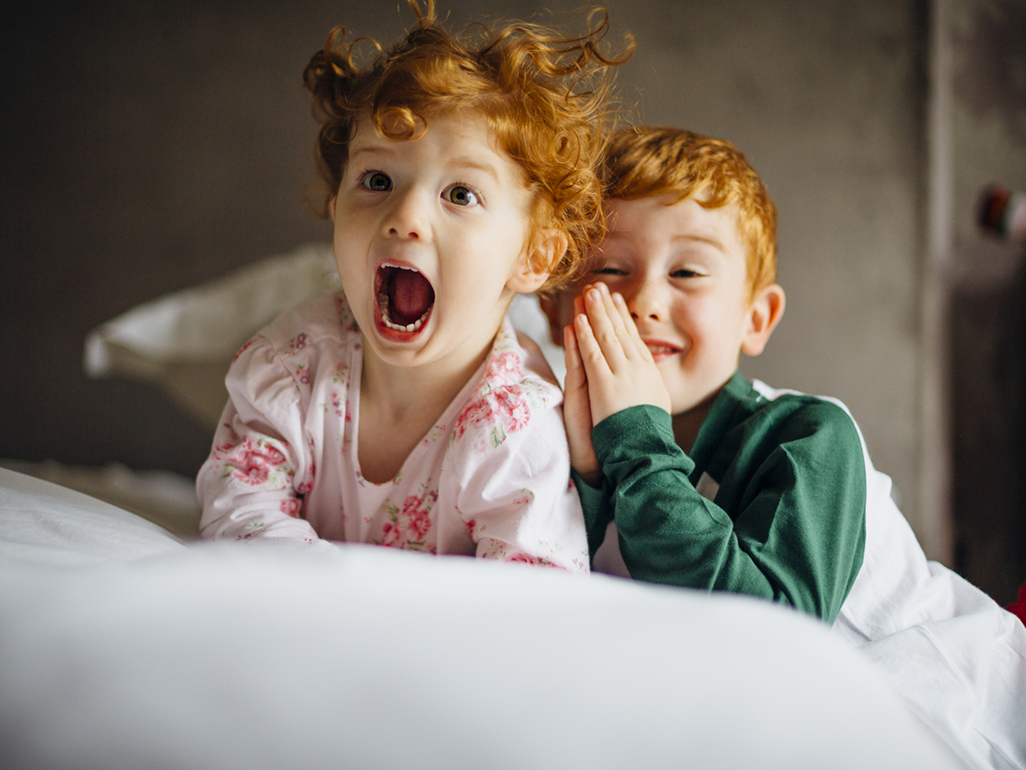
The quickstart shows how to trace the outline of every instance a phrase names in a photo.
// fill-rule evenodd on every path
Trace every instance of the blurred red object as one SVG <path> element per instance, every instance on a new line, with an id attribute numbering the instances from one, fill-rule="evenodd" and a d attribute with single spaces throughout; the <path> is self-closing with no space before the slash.
<path id="1" fill-rule="evenodd" d="M 992 184 L 982 190 L 978 199 L 976 217 L 978 226 L 983 233 L 1000 240 L 1015 243 L 1026 241 L 1026 193 L 1015 191 L 998 184 Z"/>
<path id="2" fill-rule="evenodd" d="M 1020 587 L 1018 599 L 1015 603 L 1006 606 L 1007 610 L 1014 614 L 1026 625 L 1026 581 Z"/>

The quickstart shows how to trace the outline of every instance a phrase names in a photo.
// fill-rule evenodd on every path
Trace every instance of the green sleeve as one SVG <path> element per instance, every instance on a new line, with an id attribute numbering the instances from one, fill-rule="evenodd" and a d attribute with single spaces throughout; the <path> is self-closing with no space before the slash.
<path id="1" fill-rule="evenodd" d="M 593 558 L 603 541 L 609 524 L 613 519 L 613 511 L 611 491 L 604 482 L 601 487 L 593 487 L 583 480 L 572 468 L 571 476 L 577 490 L 583 510 L 588 540 L 589 552 Z"/>
<path id="2" fill-rule="evenodd" d="M 635 579 L 710 590 L 720 590 L 762 597 L 791 605 L 831 622 L 835 619 L 861 565 L 865 534 L 866 474 L 860 439 L 853 422 L 839 406 L 820 401 L 785 420 L 741 451 L 721 482 L 721 496 L 732 500 L 730 513 L 697 492 L 690 478 L 695 464 L 675 443 L 669 414 L 651 406 L 634 407 L 611 416 L 593 429 L 593 440 L 608 484 L 612 487 L 612 505 L 625 565 Z"/>

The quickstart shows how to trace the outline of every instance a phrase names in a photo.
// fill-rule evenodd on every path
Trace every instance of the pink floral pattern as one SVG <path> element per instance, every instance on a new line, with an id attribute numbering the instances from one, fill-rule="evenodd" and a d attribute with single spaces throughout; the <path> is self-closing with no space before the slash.
<path id="1" fill-rule="evenodd" d="M 493 380 L 500 380 L 506 382 L 513 382 L 523 378 L 523 371 L 520 355 L 511 349 L 496 353 L 489 361 L 486 377 Z"/>
<path id="2" fill-rule="evenodd" d="M 301 332 L 289 341 L 288 345 L 283 352 L 287 355 L 293 355 L 306 348 L 309 338 L 308 334 L 305 332 Z"/>
<path id="3" fill-rule="evenodd" d="M 233 363 L 238 360 L 238 359 L 242 354 L 245 351 L 255 343 L 255 337 L 246 342 L 235 354 L 233 358 Z"/>
<path id="4" fill-rule="evenodd" d="M 287 464 L 285 454 L 265 439 L 247 436 L 236 443 L 229 441 L 221 442 L 214 447 L 213 456 L 222 462 L 221 477 L 231 476 L 249 485 L 255 486 L 264 484 L 270 481 L 277 481 L 279 476 L 287 476 L 291 477 L 292 473 Z"/>
<path id="5" fill-rule="evenodd" d="M 523 563 L 535 565 L 554 566 L 551 562 L 540 557 L 524 553 L 517 553 L 507 558 L 507 561 L 513 563 Z"/>
<path id="6" fill-rule="evenodd" d="M 296 485 L 296 493 L 300 495 L 307 495 L 313 488 L 315 483 L 317 471 L 317 466 L 316 461 L 312 458 L 316 457 L 316 448 L 313 439 L 309 438 L 307 443 L 310 452 L 307 472 L 305 480 Z"/>
<path id="7" fill-rule="evenodd" d="M 531 415 L 531 404 L 526 392 L 520 386 L 513 385 L 490 391 L 475 400 L 471 401 L 458 417 L 453 438 L 460 439 L 468 432 L 480 433 L 478 440 L 481 449 L 486 449 L 486 443 L 493 448 L 502 444 L 507 435 L 520 430 L 529 423 Z"/>
<path id="8" fill-rule="evenodd" d="M 388 520 L 382 528 L 383 536 L 380 545 L 402 548 L 412 548 L 423 549 L 426 544 L 427 535 L 432 525 L 431 509 L 438 496 L 437 490 L 427 490 L 418 495 L 411 495 L 406 498 L 401 506 L 390 505 L 387 510 Z"/>
<path id="9" fill-rule="evenodd" d="M 517 550 L 511 550 L 509 543 L 490 538 L 481 538 L 488 543 L 482 555 L 486 558 L 491 558 L 507 562 L 559 568 L 565 567 L 541 556 Z M 580 570 L 580 562 L 574 558 L 573 563 Z M 544 548 L 546 544 L 538 544 Z"/>
<path id="10" fill-rule="evenodd" d="M 344 398 L 339 391 L 333 389 L 330 394 L 330 407 L 334 412 L 336 416 L 348 419 L 348 414 L 344 414 L 343 409 L 345 402 Z M 329 404 L 323 404 L 325 411 L 329 409 Z"/>
<path id="11" fill-rule="evenodd" d="M 487 360 L 483 389 L 474 395 L 457 419 L 453 439 L 458 440 L 471 433 L 476 449 L 483 451 L 500 446 L 508 435 L 524 429 L 530 421 L 533 411 L 546 406 L 548 398 L 532 379 L 525 376 L 522 356 L 514 338 L 506 338 L 500 335 L 492 354 Z"/>

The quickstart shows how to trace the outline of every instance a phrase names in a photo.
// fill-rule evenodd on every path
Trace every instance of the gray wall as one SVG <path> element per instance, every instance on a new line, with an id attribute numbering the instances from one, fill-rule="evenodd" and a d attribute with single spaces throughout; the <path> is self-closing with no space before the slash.
<path id="1" fill-rule="evenodd" d="M 128 380 L 90 382 L 81 371 L 81 343 L 88 329 L 147 299 L 218 276 L 255 259 L 329 237 L 329 229 L 302 207 L 313 178 L 311 145 L 315 130 L 300 83 L 301 68 L 335 22 L 390 42 L 412 18 L 393 3 L 295 2 L 92 3 L 87 9 L 15 2 L 3 11 L 4 162 L 2 247 L 5 269 L 1 332 L 8 358 L 0 390 L 0 456 L 98 465 L 115 459 L 137 468 L 162 467 L 192 474 L 206 454 L 209 439 L 156 391 Z M 629 29 L 637 37 L 638 53 L 621 71 L 622 95 L 645 122 L 675 124 L 736 141 L 763 175 L 780 208 L 780 280 L 789 294 L 786 317 L 763 357 L 743 362 L 744 371 L 776 385 L 839 397 L 849 405 L 863 429 L 876 465 L 894 477 L 901 505 L 932 555 L 951 559 L 944 518 L 922 514 L 920 502 L 925 457 L 921 440 L 923 382 L 935 376 L 933 360 L 923 355 L 922 297 L 929 156 L 927 137 L 928 8 L 925 0 L 740 0 L 714 4 L 668 0 L 608 2 L 616 38 Z M 482 17 L 533 17 L 542 2 L 462 2 L 442 3 L 456 24 Z M 577 1 L 556 0 L 539 21 L 576 21 Z"/>

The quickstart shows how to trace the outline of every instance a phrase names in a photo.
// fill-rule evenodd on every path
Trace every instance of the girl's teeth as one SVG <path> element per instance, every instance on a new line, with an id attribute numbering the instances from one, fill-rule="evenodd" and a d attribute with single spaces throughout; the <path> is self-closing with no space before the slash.
<path id="1" fill-rule="evenodd" d="M 421 328 L 428 313 L 426 313 L 414 322 L 409 324 L 403 325 L 397 324 L 391 321 L 388 314 L 388 296 L 384 293 L 378 294 L 379 307 L 383 321 L 387 328 L 399 331 L 412 332 Z"/>

